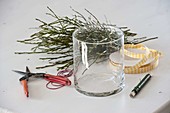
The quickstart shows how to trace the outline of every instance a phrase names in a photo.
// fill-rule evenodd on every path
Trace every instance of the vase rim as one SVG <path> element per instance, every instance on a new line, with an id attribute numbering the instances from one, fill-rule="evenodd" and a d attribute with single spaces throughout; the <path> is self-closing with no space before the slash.
<path id="1" fill-rule="evenodd" d="M 119 37 L 119 38 L 105 42 L 90 42 L 82 40 L 76 38 L 75 36 L 78 31 L 83 28 L 87 28 L 88 27 L 84 26 L 78 28 L 73 32 L 72 37 L 73 38 L 74 38 L 79 41 L 83 42 L 87 44 L 94 44 L 98 45 L 105 44 L 113 43 L 123 39 L 124 42 L 124 35 L 123 31 L 119 28 L 115 26 L 111 25 L 105 25 L 106 28 L 110 28 L 116 31 Z"/>

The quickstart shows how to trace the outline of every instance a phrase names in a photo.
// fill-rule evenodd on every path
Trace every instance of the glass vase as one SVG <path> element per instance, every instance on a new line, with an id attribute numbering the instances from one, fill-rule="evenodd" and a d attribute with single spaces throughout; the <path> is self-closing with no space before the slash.
<path id="1" fill-rule="evenodd" d="M 119 92 L 123 89 L 124 85 L 124 35 L 122 31 L 118 28 L 114 26 L 108 25 L 94 25 L 92 26 L 86 26 L 78 28 L 73 34 L 73 49 L 74 71 L 74 84 L 77 91 L 86 95 L 93 96 L 97 96 L 101 97 L 103 96 L 107 96 L 118 93 Z"/>

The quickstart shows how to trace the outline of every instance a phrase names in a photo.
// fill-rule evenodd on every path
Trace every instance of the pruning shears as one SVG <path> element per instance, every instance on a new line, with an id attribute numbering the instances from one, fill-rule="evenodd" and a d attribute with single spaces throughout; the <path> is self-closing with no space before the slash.
<path id="1" fill-rule="evenodd" d="M 29 97 L 28 85 L 27 83 L 30 77 L 38 78 L 42 78 L 48 81 L 48 83 L 46 85 L 47 88 L 52 89 L 56 89 L 60 88 L 64 86 L 69 86 L 71 85 L 71 81 L 67 78 L 72 75 L 72 70 L 65 70 L 58 72 L 58 74 L 57 75 L 53 75 L 44 73 L 31 73 L 28 67 L 26 67 L 26 72 L 16 70 L 12 70 L 15 72 L 23 75 L 25 75 L 19 79 L 19 80 L 23 86 L 24 92 L 27 97 Z M 50 88 L 48 85 L 51 83 L 53 86 L 57 86 L 54 88 Z M 54 84 L 55 82 L 55 85 Z"/>

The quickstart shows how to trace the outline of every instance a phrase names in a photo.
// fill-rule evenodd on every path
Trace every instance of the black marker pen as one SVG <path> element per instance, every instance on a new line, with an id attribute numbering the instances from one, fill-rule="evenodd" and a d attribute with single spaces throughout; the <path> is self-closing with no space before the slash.
<path id="1" fill-rule="evenodd" d="M 131 91 L 130 96 L 130 97 L 134 98 L 140 91 L 150 79 L 152 77 L 150 76 L 152 75 L 148 74 L 136 85 L 138 86 L 134 87 L 135 88 Z"/>

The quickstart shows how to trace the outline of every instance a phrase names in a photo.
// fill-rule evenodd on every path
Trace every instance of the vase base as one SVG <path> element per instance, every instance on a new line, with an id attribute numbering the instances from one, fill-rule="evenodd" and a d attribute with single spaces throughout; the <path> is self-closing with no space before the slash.
<path id="1" fill-rule="evenodd" d="M 120 88 L 119 86 L 119 88 L 112 91 L 107 92 L 103 92 L 97 93 L 99 92 L 95 93 L 97 92 L 89 92 L 81 90 L 79 87 L 75 86 L 76 90 L 81 93 L 88 96 L 99 97 L 104 97 L 116 94 L 122 91 L 125 85 L 123 83 L 123 86 L 122 84 Z"/>
<path id="2" fill-rule="evenodd" d="M 90 73 L 92 74 L 87 74 L 80 78 L 76 81 L 73 83 L 75 83 L 75 87 L 77 91 L 86 95 L 91 96 L 102 97 L 107 96 L 118 93 L 119 92 L 123 89 L 125 85 L 124 82 L 124 73 L 121 74 L 121 75 L 116 74 L 115 77 L 113 74 L 103 73 Z"/>

